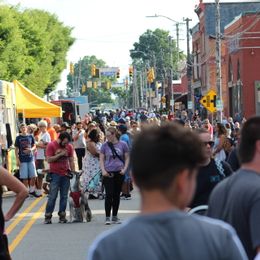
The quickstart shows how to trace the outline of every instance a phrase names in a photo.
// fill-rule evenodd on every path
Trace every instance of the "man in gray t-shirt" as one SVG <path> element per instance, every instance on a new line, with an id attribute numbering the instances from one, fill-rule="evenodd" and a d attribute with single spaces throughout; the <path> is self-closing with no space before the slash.
<path id="1" fill-rule="evenodd" d="M 260 162 L 260 116 L 249 119 L 244 125 L 242 129 L 240 144 L 238 150 L 241 163 L 241 169 L 225 180 L 217 185 L 210 196 L 209 203 L 208 216 L 223 220 L 232 225 L 236 231 L 245 249 L 249 259 L 254 259 L 257 254 L 260 256 Z"/>
<path id="2" fill-rule="evenodd" d="M 238 260 L 247 259 L 245 252 L 233 228 L 224 222 L 200 216 L 189 215 L 183 211 L 191 201 L 195 189 L 196 173 L 196 168 L 204 161 L 203 144 L 195 133 L 191 132 L 177 124 L 166 124 L 160 127 L 156 126 L 146 129 L 135 139 L 131 153 L 133 178 L 141 193 L 141 215 L 128 221 L 119 228 L 102 235 L 95 241 L 90 250 L 88 260 L 145 260 L 196 259 L 200 260 L 217 259 Z"/>

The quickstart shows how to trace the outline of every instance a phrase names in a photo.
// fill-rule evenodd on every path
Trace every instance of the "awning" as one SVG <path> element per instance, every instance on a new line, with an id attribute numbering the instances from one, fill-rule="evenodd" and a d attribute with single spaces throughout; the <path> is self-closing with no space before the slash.
<path id="1" fill-rule="evenodd" d="M 21 84 L 21 83 L 16 80 L 14 82 L 15 89 L 16 103 L 16 107 L 17 113 L 23 113 L 23 117 L 26 118 L 33 118 L 54 117 L 60 117 L 62 116 L 62 112 L 61 107 L 58 106 L 46 101 L 39 97 Z"/>

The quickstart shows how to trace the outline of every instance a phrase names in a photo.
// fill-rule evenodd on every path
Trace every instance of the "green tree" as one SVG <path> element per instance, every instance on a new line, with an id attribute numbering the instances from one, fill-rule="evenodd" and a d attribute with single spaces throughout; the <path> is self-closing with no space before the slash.
<path id="1" fill-rule="evenodd" d="M 58 20 L 56 16 L 45 11 L 28 9 L 21 11 L 20 6 L 10 7 L 1 5 L 0 10 L 0 78 L 9 81 L 16 79 L 20 81 L 31 90 L 38 95 L 43 96 L 46 89 L 53 90 L 59 81 L 61 73 L 66 66 L 66 56 L 67 52 L 75 40 L 71 36 L 72 28 L 65 26 Z"/>
<path id="2" fill-rule="evenodd" d="M 156 75 L 156 80 L 162 80 L 166 78 L 172 68 L 173 74 L 173 79 L 177 79 L 178 70 L 176 70 L 177 66 L 178 52 L 176 42 L 175 40 L 171 40 L 171 38 L 168 31 L 157 29 L 154 31 L 148 30 L 143 34 L 139 38 L 139 42 L 134 42 L 134 49 L 130 50 L 130 55 L 133 60 L 135 65 L 139 68 L 145 64 L 146 67 L 154 67 L 156 70 L 155 77 Z M 186 58 L 183 52 L 179 52 L 179 62 Z M 140 58 L 144 62 L 140 63 Z"/>
<path id="3" fill-rule="evenodd" d="M 126 87 L 119 86 L 117 87 L 113 87 L 111 90 L 113 94 L 117 97 L 117 101 L 119 105 L 119 107 L 125 107 L 129 105 L 128 103 L 129 95 L 129 89 L 124 88 Z"/>

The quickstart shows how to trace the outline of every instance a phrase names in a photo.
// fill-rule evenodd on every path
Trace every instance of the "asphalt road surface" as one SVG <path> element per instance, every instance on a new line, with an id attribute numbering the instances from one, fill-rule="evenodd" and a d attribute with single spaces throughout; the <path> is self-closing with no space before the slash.
<path id="1" fill-rule="evenodd" d="M 58 207 L 56 207 L 53 216 L 53 224 L 49 225 L 43 224 L 44 218 L 44 213 L 47 200 L 46 196 L 39 198 L 27 198 L 22 208 L 13 220 L 6 223 L 6 230 L 9 240 L 9 247 L 13 260 L 62 260 L 87 259 L 87 254 L 90 246 L 97 236 L 103 232 L 115 228 L 119 225 L 104 226 L 105 217 L 104 206 L 104 200 L 88 200 L 92 210 L 93 218 L 91 222 L 87 223 L 75 223 L 59 224 L 57 215 Z M 140 200 L 138 192 L 135 190 L 132 195 L 132 200 L 121 200 L 119 213 L 119 217 L 123 222 L 139 213 L 139 206 Z M 3 208 L 4 212 L 10 207 L 14 199 L 13 196 L 3 197 Z M 56 204 L 58 205 L 58 197 Z"/>

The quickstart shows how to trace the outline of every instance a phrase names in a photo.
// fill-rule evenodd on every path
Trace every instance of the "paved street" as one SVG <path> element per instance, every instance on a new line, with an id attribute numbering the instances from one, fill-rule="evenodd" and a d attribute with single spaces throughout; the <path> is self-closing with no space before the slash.
<path id="1" fill-rule="evenodd" d="M 59 224 L 58 221 L 57 212 L 58 208 L 55 209 L 52 225 L 44 225 L 43 223 L 45 206 L 47 201 L 47 197 L 37 199 L 28 198 L 17 216 L 13 220 L 6 224 L 6 230 L 8 234 L 10 251 L 14 260 L 18 259 L 35 260 L 47 260 L 45 259 L 57 260 L 86 259 L 87 253 L 90 245 L 97 236 L 104 231 L 116 228 L 115 225 L 107 226 L 104 225 L 104 200 L 89 200 L 93 215 L 93 221 L 89 223 L 79 223 Z M 129 218 L 136 215 L 139 209 L 139 194 L 135 190 L 132 200 L 121 200 L 121 204 L 119 214 L 120 219 L 124 221 Z M 14 198 L 12 197 L 8 197 L 3 200 L 4 206 L 3 204 L 4 212 L 10 206 Z"/>

